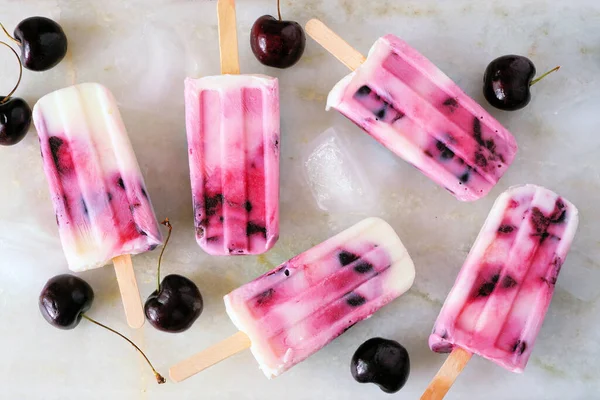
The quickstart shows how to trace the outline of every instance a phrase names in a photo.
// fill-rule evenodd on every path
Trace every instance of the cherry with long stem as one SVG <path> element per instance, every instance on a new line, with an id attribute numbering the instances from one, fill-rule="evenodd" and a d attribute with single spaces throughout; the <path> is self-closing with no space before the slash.
<path id="1" fill-rule="evenodd" d="M 172 231 L 172 226 L 170 223 L 168 218 L 165 219 L 165 220 L 160 223 L 168 228 L 168 234 L 158 259 L 157 280 L 157 291 L 161 291 L 161 281 L 160 277 L 161 265 L 162 258 L 165 250 L 169 241 Z"/>
<path id="2" fill-rule="evenodd" d="M 20 84 L 22 79 L 23 70 L 23 66 L 19 56 L 17 52 L 9 45 L 6 42 L 0 41 L 0 45 L 1 44 L 5 46 L 12 51 L 12 52 L 16 57 L 18 61 L 19 65 L 19 74 L 17 82 L 14 87 L 8 95 L 4 96 L 4 97 L 0 102 L 0 104 L 7 102 L 10 98 L 16 91 Z M 1 23 L 0 26 L 2 26 Z M 2 29 L 4 29 L 3 26 Z"/>
<path id="3" fill-rule="evenodd" d="M 158 384 L 164 384 L 167 380 L 159 373 L 158 373 L 148 358 L 145 354 L 135 343 L 125 336 L 117 331 L 97 321 L 90 317 L 85 314 L 81 314 L 82 317 L 91 322 L 119 336 L 131 344 L 144 358 L 152 370 L 154 374 Z"/>
<path id="4" fill-rule="evenodd" d="M 161 281 L 161 264 L 164 253 L 172 233 L 172 226 L 167 217 L 161 224 L 166 226 L 169 231 L 163 247 L 158 258 L 157 279 L 157 287 L 155 291 L 148 296 L 144 306 L 144 311 L 147 319 L 151 325 L 160 330 L 173 333 L 182 332 L 190 328 L 195 321 L 200 315 L 203 309 L 203 301 L 201 293 L 195 283 L 182 275 L 174 274 L 170 274 L 166 276 Z"/>
<path id="5" fill-rule="evenodd" d="M 546 72 L 540 76 L 531 81 L 530 85 L 528 86 L 532 86 L 538 82 L 543 79 L 548 75 L 554 72 L 559 70 L 561 68 L 560 66 L 556 66 L 556 67 Z"/>
<path id="6" fill-rule="evenodd" d="M 281 0 L 277 0 L 277 18 L 271 15 L 264 15 L 258 18 L 253 24 L 250 35 L 250 42 L 252 51 L 258 61 L 267 66 L 284 69 L 292 66 L 300 59 L 304 51 L 306 39 L 303 29 L 297 22 L 293 21 L 283 20 L 281 12 Z"/>

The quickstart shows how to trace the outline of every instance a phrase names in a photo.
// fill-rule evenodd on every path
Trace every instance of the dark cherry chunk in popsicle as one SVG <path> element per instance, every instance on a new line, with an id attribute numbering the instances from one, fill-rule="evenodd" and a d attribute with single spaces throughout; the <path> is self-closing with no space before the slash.
<path id="1" fill-rule="evenodd" d="M 480 118 L 474 117 L 473 122 L 473 135 L 475 139 L 480 146 L 485 146 L 485 143 L 482 137 L 482 134 L 481 123 L 479 119 Z"/>
<path id="2" fill-rule="evenodd" d="M 64 141 L 57 137 L 54 136 L 50 137 L 48 141 L 50 149 L 54 164 L 55 164 L 58 170 L 60 170 L 59 161 L 59 151 L 61 146 L 63 145 Z"/>
<path id="3" fill-rule="evenodd" d="M 550 285 L 555 285 L 557 281 L 558 276 L 560 272 L 563 261 L 559 256 L 555 255 L 555 256 L 552 262 L 552 268 L 548 277 L 542 277 L 542 280 L 546 282 Z"/>
<path id="4" fill-rule="evenodd" d="M 204 200 L 205 210 L 206 215 L 209 216 L 215 215 L 217 212 L 219 207 L 222 206 L 223 202 L 223 198 L 222 194 L 218 193 L 213 196 L 205 196 Z"/>
<path id="5" fill-rule="evenodd" d="M 475 153 L 475 164 L 480 167 L 483 168 L 487 167 L 488 162 L 486 158 L 482 153 L 478 151 L 478 152 Z"/>
<path id="6" fill-rule="evenodd" d="M 338 255 L 338 260 L 342 266 L 346 266 L 352 263 L 356 262 L 360 260 L 353 268 L 357 273 L 362 274 L 368 273 L 374 270 L 374 266 L 370 263 L 361 259 L 361 257 L 355 254 L 345 250 L 342 250 Z"/>
<path id="7" fill-rule="evenodd" d="M 531 210 L 531 215 L 530 219 L 531 223 L 538 234 L 544 233 L 548 227 L 550 223 L 550 219 L 544 215 L 540 209 L 534 206 Z"/>
<path id="8" fill-rule="evenodd" d="M 527 348 L 527 341 L 517 340 L 513 346 L 513 353 L 518 353 L 516 354 L 522 355 L 525 351 Z"/>
<path id="9" fill-rule="evenodd" d="M 371 93 L 371 89 L 367 86 L 366 85 L 362 85 L 357 91 L 355 95 L 358 96 L 366 96 Z"/>
<path id="10" fill-rule="evenodd" d="M 82 197 L 81 199 L 81 204 L 83 211 L 84 215 L 88 216 L 88 209 L 85 201 Z"/>
<path id="11" fill-rule="evenodd" d="M 558 199 L 557 199 L 555 204 L 555 208 L 549 219 L 550 219 L 550 223 L 557 224 L 563 223 L 566 219 L 566 208 L 564 203 L 560 198 Z"/>
<path id="12" fill-rule="evenodd" d="M 48 139 L 49 146 L 53 161 L 56 167 L 57 171 L 61 174 L 65 174 L 69 172 L 73 169 L 73 164 L 68 144 L 62 139 L 55 136 L 53 136 Z"/>
<path id="13" fill-rule="evenodd" d="M 357 101 L 372 113 L 376 118 L 376 120 L 392 124 L 398 120 L 404 117 L 404 113 L 394 108 L 393 105 L 383 99 L 379 95 L 366 85 L 363 85 L 355 92 L 354 97 Z"/>
<path id="14" fill-rule="evenodd" d="M 503 224 L 498 228 L 498 232 L 504 234 L 512 233 L 514 231 L 515 227 L 511 225 L 507 224 Z"/>
<path id="15" fill-rule="evenodd" d="M 494 274 L 491 278 L 490 280 L 486 280 L 482 283 L 477 292 L 476 297 L 486 297 L 492 294 L 499 280 L 499 274 Z"/>
<path id="16" fill-rule="evenodd" d="M 350 293 L 346 298 L 346 303 L 352 307 L 358 307 L 366 303 L 366 299 L 362 296 L 356 293 Z"/>
<path id="17" fill-rule="evenodd" d="M 440 152 L 440 158 L 443 159 L 452 159 L 455 155 L 453 151 L 448 148 L 443 142 L 437 140 L 436 147 Z"/>
<path id="18" fill-rule="evenodd" d="M 247 236 L 251 236 L 255 234 L 260 233 L 266 240 L 267 234 L 267 232 L 265 227 L 256 224 L 252 222 L 248 222 L 247 224 L 246 233 Z"/>
<path id="19" fill-rule="evenodd" d="M 457 109 L 459 105 L 456 99 L 451 97 L 448 97 L 443 103 L 443 105 L 448 107 L 451 112 L 453 112 Z"/>
<path id="20" fill-rule="evenodd" d="M 265 304 L 269 303 L 272 298 L 274 293 L 275 293 L 274 289 L 271 288 L 266 290 L 260 294 L 256 297 L 256 304 L 260 306 L 267 305 Z"/>
<path id="21" fill-rule="evenodd" d="M 502 280 L 501 287 L 507 289 L 514 287 L 517 285 L 517 281 L 509 275 L 505 275 Z"/>
<path id="22" fill-rule="evenodd" d="M 369 272 L 373 271 L 374 268 L 372 264 L 367 262 L 363 261 L 354 266 L 353 270 L 360 274 L 365 274 Z"/>
<path id="23" fill-rule="evenodd" d="M 345 250 L 341 250 L 338 256 L 339 261 L 342 266 L 345 266 L 353 262 L 358 260 L 360 257 L 352 253 Z"/>

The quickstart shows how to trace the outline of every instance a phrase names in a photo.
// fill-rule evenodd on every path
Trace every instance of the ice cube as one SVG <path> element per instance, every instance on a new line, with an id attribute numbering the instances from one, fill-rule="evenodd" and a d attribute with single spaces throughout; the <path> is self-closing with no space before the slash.
<path id="1" fill-rule="evenodd" d="M 377 189 L 372 183 L 360 162 L 362 158 L 356 146 L 352 146 L 335 128 L 329 128 L 311 142 L 304 158 L 304 170 L 308 183 L 318 207 L 328 212 L 359 212 L 369 210 L 376 206 L 376 193 Z"/>

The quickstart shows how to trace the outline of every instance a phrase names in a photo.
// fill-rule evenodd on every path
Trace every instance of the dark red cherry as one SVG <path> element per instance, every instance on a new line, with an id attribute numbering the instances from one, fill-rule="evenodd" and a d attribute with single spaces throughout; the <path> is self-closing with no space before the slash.
<path id="1" fill-rule="evenodd" d="M 148 298 L 144 308 L 146 317 L 151 324 L 156 328 L 163 331 L 175 333 L 184 331 L 190 328 L 200 315 L 203 309 L 203 300 L 200 292 L 196 285 L 189 279 L 180 275 L 172 274 L 164 277 L 160 285 L 159 290 L 155 290 Z"/>
<path id="2" fill-rule="evenodd" d="M 124 335 L 84 314 L 89 310 L 94 299 L 94 293 L 90 285 L 82 279 L 76 276 L 68 274 L 64 274 L 53 277 L 49 280 L 44 287 L 39 297 L 39 308 L 44 318 L 52 325 L 61 329 L 73 329 L 78 325 L 82 318 L 111 332 L 117 335 L 125 340 L 140 352 L 150 367 L 158 383 L 162 384 L 166 382 L 165 378 L 158 373 L 142 350 L 137 345 Z"/>
<path id="3" fill-rule="evenodd" d="M 487 67 L 484 74 L 484 83 L 483 92 L 486 99 L 492 106 L 504 110 L 511 111 L 523 108 L 530 102 L 531 98 L 530 87 L 542 79 L 550 73 L 559 69 L 561 67 L 557 67 L 547 72 L 535 79 L 536 69 L 532 61 L 525 57 L 516 55 L 506 55 L 493 60 Z"/>
<path id="4" fill-rule="evenodd" d="M 84 313 L 89 310 L 94 298 L 94 293 L 90 285 L 82 279 L 76 276 L 67 274 L 63 274 L 51 278 L 44 287 L 39 297 L 39 307 L 43 316 L 50 324 L 61 329 L 73 329 L 78 325 L 82 318 Z"/>
<path id="5" fill-rule="evenodd" d="M 296 63 L 301 57 L 305 48 L 306 38 L 302 27 L 297 22 L 282 20 L 278 2 L 278 10 L 279 20 L 270 15 L 264 15 L 257 19 L 251 28 L 250 42 L 252 50 L 256 58 L 263 64 L 268 66 L 282 69 L 290 67 Z"/>
<path id="6" fill-rule="evenodd" d="M 36 16 L 25 19 L 18 24 L 14 31 L 14 37 L 21 47 L 21 60 L 25 68 L 35 71 L 45 71 L 57 65 L 66 55 L 68 43 L 66 35 L 60 25 L 53 20 L 43 17 Z"/>
<path id="7" fill-rule="evenodd" d="M 169 231 L 163 247 L 159 256 L 157 272 L 157 289 L 146 300 L 144 309 L 146 317 L 153 327 L 166 332 L 176 333 L 188 330 L 200 315 L 203 309 L 203 300 L 200 292 L 196 284 L 184 276 L 173 274 L 167 275 L 161 282 L 160 278 L 161 264 L 163 255 L 172 233 L 172 226 L 167 217 L 161 224 L 166 226 Z"/>
<path id="8" fill-rule="evenodd" d="M 26 135 L 29 129 L 31 123 L 32 115 L 31 109 L 25 100 L 15 97 L 9 97 L 7 101 L 5 97 L 0 97 L 0 145 L 7 146 L 13 145 L 21 141 Z"/>
<path id="9" fill-rule="evenodd" d="M 393 393 L 399 391 L 405 384 L 408 378 L 410 371 L 410 362 L 408 353 L 404 347 L 395 341 L 376 337 L 365 342 L 358 348 L 353 357 L 351 363 L 351 373 L 355 380 L 361 383 L 374 383 L 380 387 L 385 393 Z"/>

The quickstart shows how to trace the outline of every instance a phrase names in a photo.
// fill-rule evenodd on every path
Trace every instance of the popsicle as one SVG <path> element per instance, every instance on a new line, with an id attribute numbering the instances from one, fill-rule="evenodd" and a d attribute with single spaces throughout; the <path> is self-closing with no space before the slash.
<path id="1" fill-rule="evenodd" d="M 63 249 L 70 269 L 75 272 L 101 267 L 113 260 L 128 322 L 133 327 L 140 327 L 145 319 L 130 256 L 153 249 L 161 243 L 162 238 L 148 194 L 134 153 L 114 98 L 108 89 L 96 83 L 84 83 L 59 90 L 42 97 L 33 108 L 33 118 L 39 137 L 44 170 L 48 181 Z"/>
<path id="2" fill-rule="evenodd" d="M 377 40 L 371 49 L 366 59 L 321 22 L 313 19 L 306 24 L 306 30 L 309 35 L 354 71 L 337 83 L 328 96 L 327 107 L 336 109 L 397 155 L 414 166 L 439 185 L 445 188 L 461 201 L 473 201 L 485 196 L 501 178 L 512 162 L 517 151 L 517 145 L 511 133 L 457 86 L 454 82 L 426 58 L 396 36 L 389 34 Z"/>
<path id="3" fill-rule="evenodd" d="M 279 236 L 279 151 L 280 143 L 279 92 L 277 78 L 261 75 L 239 75 L 235 15 L 235 3 L 231 0 L 221 0 L 218 4 L 221 69 L 222 75 L 205 77 L 198 79 L 187 78 L 185 82 L 186 124 L 191 182 L 197 243 L 210 255 L 223 255 L 261 254 L 272 248 Z"/>
<path id="4" fill-rule="evenodd" d="M 249 347 L 263 372 L 269 379 L 277 376 L 316 352 L 358 322 L 369 317 L 379 309 L 404 293 L 411 287 L 415 276 L 414 265 L 406 249 L 393 229 L 383 220 L 376 218 L 368 218 L 307 251 L 293 258 L 271 271 L 226 295 L 224 299 L 227 313 L 240 332 L 213 347 L 190 358 L 171 368 L 170 375 L 173 380 L 178 382 L 236 353 Z"/>
<path id="5" fill-rule="evenodd" d="M 526 366 L 552 297 L 559 272 L 571 245 L 578 225 L 578 212 L 574 205 L 550 190 L 533 185 L 511 187 L 497 199 L 445 302 L 429 339 L 429 345 L 434 352 L 453 352 L 421 399 L 441 399 L 472 354 L 477 354 L 494 362 L 513 372 L 522 372 Z"/>

